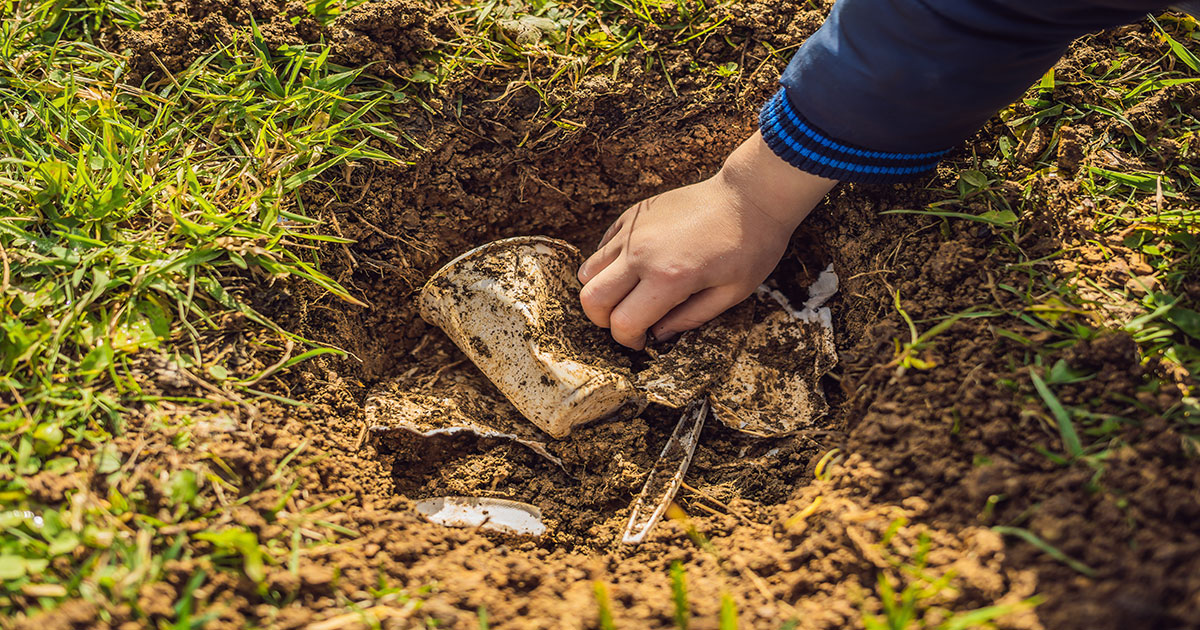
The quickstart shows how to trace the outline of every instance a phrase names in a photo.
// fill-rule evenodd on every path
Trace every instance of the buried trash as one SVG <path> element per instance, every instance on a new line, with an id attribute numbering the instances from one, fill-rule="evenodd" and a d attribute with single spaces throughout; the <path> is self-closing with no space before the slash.
<path id="1" fill-rule="evenodd" d="M 646 391 L 650 402 L 678 408 L 705 394 L 712 405 L 714 417 L 729 427 L 757 437 L 776 437 L 809 427 L 829 409 L 818 381 L 837 364 L 830 310 L 823 303 L 837 291 L 837 277 L 830 265 L 809 288 L 809 298 L 800 311 L 793 308 L 783 293 L 761 285 L 752 297 L 700 329 L 684 334 L 671 350 L 659 356 L 637 378 L 638 387 Z"/>
<path id="2" fill-rule="evenodd" d="M 419 303 L 421 317 L 442 329 L 524 416 L 555 439 L 565 437 L 574 426 L 624 413 L 635 416 L 645 405 L 643 396 L 634 388 L 628 368 L 624 369 L 605 332 L 587 322 L 576 299 L 580 286 L 575 273 L 583 259 L 578 250 L 565 242 L 543 237 L 518 237 L 496 241 L 468 251 L 438 270 L 421 291 Z"/>
<path id="3" fill-rule="evenodd" d="M 546 531 L 546 527 L 542 521 L 541 511 L 535 506 L 510 500 L 472 497 L 439 497 L 416 501 L 414 509 L 431 522 L 450 527 L 476 528 L 504 533 L 534 536 L 542 536 Z"/>
<path id="4" fill-rule="evenodd" d="M 407 392 L 393 392 L 380 391 L 368 397 L 364 409 L 365 419 L 372 438 L 376 441 L 402 433 L 420 441 L 454 436 L 461 433 L 469 434 L 480 438 L 514 442 L 527 448 L 563 468 L 563 461 L 546 450 L 545 443 L 514 434 L 496 430 L 482 425 L 468 416 L 454 399 Z"/>
<path id="5" fill-rule="evenodd" d="M 620 541 L 625 544 L 636 544 L 641 543 L 668 508 L 682 482 L 695 451 L 709 409 L 707 401 L 700 399 L 690 404 L 683 414 L 648 477 L 632 508 L 630 518 Z"/>
<path id="6" fill-rule="evenodd" d="M 780 292 L 761 287 L 756 293 L 755 321 L 728 373 L 708 393 L 715 417 L 730 428 L 761 437 L 776 437 L 802 429 L 812 428 L 813 422 L 829 410 L 819 380 L 836 365 L 837 359 L 829 309 L 821 305 L 836 289 L 837 281 L 832 269 L 826 269 L 810 290 L 811 297 L 802 310 L 796 311 Z M 831 284 L 833 290 L 826 294 L 818 293 L 814 288 L 828 291 Z"/>
<path id="7" fill-rule="evenodd" d="M 504 397 L 486 394 L 487 384 L 471 386 L 467 372 L 451 373 L 456 387 L 469 389 L 470 396 L 441 397 L 423 393 L 442 376 L 442 369 L 415 388 L 411 373 L 372 392 L 365 409 L 368 431 L 377 445 L 388 440 L 406 440 L 400 461 L 442 461 L 441 454 L 482 442 L 510 442 L 523 446 L 564 471 L 573 486 L 583 474 L 595 476 L 595 463 L 579 459 L 580 449 L 616 449 L 610 442 L 593 442 L 577 434 L 599 436 L 590 426 L 600 421 L 662 424 L 662 411 L 677 409 L 681 415 L 657 460 L 647 460 L 645 441 L 632 452 L 611 450 L 615 469 L 628 472 L 631 455 L 640 461 L 630 481 L 641 484 L 620 541 L 631 544 L 641 543 L 659 520 L 685 478 L 708 414 L 749 439 L 782 437 L 817 428 L 828 407 L 819 381 L 837 362 L 830 311 L 823 303 L 837 291 L 838 279 L 830 266 L 808 288 L 808 298 L 798 310 L 779 291 L 763 286 L 752 297 L 706 325 L 634 358 L 587 320 L 578 304 L 579 283 L 574 274 L 583 257 L 570 244 L 543 237 L 519 237 L 493 242 L 464 253 L 435 273 L 420 293 L 421 317 L 440 328 Z M 484 492 L 531 499 L 542 495 L 528 485 L 497 489 L 495 479 L 508 479 L 508 472 L 497 471 Z M 498 465 L 509 466 L 503 459 L 472 465 L 470 474 L 484 479 Z M 481 504 L 526 505 L 501 499 L 453 499 L 478 511 Z M 428 488 L 435 493 L 471 491 L 469 487 Z M 525 478 L 543 485 L 544 471 Z"/>
<path id="8" fill-rule="evenodd" d="M 737 355 L 732 349 L 740 348 L 748 335 L 755 311 L 755 300 L 746 300 L 722 314 L 703 327 L 682 334 L 667 352 L 655 353 L 649 366 L 637 374 L 635 382 L 638 388 L 644 392 L 650 402 L 674 408 L 682 408 L 700 397 L 727 373 Z"/>

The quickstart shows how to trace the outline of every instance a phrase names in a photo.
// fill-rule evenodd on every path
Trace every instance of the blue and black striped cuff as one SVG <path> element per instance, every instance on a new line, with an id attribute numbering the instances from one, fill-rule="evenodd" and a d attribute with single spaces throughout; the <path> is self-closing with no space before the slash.
<path id="1" fill-rule="evenodd" d="M 922 153 L 895 153 L 871 151 L 836 141 L 819 130 L 796 111 L 788 100 L 785 89 L 780 89 L 760 111 L 760 130 L 766 142 L 776 154 L 797 168 L 816 175 L 845 182 L 876 183 L 889 183 L 905 181 L 932 171 L 940 160 L 950 150 Z"/>

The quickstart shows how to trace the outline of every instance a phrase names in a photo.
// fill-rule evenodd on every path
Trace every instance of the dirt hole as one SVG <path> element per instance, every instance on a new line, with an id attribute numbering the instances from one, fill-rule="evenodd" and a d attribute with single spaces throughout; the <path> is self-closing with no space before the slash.
<path id="1" fill-rule="evenodd" d="M 351 352 L 359 360 L 341 362 L 335 369 L 338 379 L 313 379 L 337 390 L 354 381 L 353 404 L 343 409 L 351 426 L 362 423 L 362 403 L 372 391 L 386 390 L 464 396 L 491 408 L 512 407 L 441 331 L 421 321 L 413 304 L 421 283 L 444 262 L 471 247 L 501 237 L 540 233 L 566 240 L 589 252 L 612 220 L 635 200 L 712 174 L 728 151 L 749 131 L 748 119 L 712 104 L 681 118 L 660 120 L 637 131 L 600 139 L 586 136 L 551 151 L 536 153 L 502 147 L 464 147 L 452 136 L 446 150 L 406 171 L 377 168 L 352 172 L 349 179 L 361 189 L 357 203 L 321 200 L 338 218 L 343 234 L 360 242 L 333 255 L 340 280 L 360 290 L 374 308 L 310 312 L 307 330 Z M 652 406 L 638 418 L 584 427 L 556 445 L 556 452 L 583 473 L 574 478 L 520 444 L 448 436 L 414 445 L 370 440 L 364 451 L 384 464 L 363 484 L 413 500 L 440 495 L 486 496 L 527 502 L 541 507 L 552 532 L 541 544 L 599 551 L 613 548 L 635 497 L 677 421 L 678 411 Z M 750 437 L 709 421 L 678 499 L 685 510 L 699 514 L 730 513 L 767 523 L 770 507 L 787 502 L 810 480 L 817 456 L 838 445 L 848 422 L 837 369 L 823 384 L 832 410 L 821 422 L 824 433 L 772 439 Z M 799 304 L 807 297 L 806 288 L 830 262 L 842 279 L 842 292 L 831 301 L 840 355 L 852 351 L 865 329 L 883 315 L 881 285 L 871 283 L 886 255 L 893 255 L 904 232 L 880 230 L 873 203 L 865 202 L 862 193 L 851 191 L 834 197 L 801 227 L 781 265 L 767 282 Z M 871 221 L 845 221 L 856 208 Z M 832 207 L 843 219 L 830 221 Z"/>

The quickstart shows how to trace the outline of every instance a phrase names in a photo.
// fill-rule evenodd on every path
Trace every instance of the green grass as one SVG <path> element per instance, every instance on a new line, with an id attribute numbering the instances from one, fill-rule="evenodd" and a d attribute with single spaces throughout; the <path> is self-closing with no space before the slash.
<path id="1" fill-rule="evenodd" d="M 0 350 L 0 507 L 5 535 L 0 543 L 0 617 L 35 610 L 65 597 L 81 596 L 109 602 L 135 601 L 138 588 L 159 578 L 163 564 L 207 545 L 213 570 L 243 573 L 261 585 L 267 565 L 279 564 L 298 549 L 299 538 L 264 541 L 240 526 L 188 536 L 161 534 L 172 525 L 213 518 L 230 507 L 214 495 L 222 488 L 240 504 L 244 495 L 272 487 L 286 500 L 295 490 L 294 469 L 304 457 L 298 449 L 280 463 L 275 476 L 257 487 L 239 478 L 214 455 L 170 477 L 166 514 L 145 506 L 143 489 L 125 483 L 132 471 L 110 440 L 122 434 L 128 413 L 149 413 L 164 400 L 232 413 L 268 394 L 261 385 L 280 370 L 333 349 L 318 347 L 277 326 L 250 306 L 247 290 L 261 282 L 308 282 L 351 304 L 359 301 L 321 271 L 317 245 L 335 240 L 300 202 L 294 193 L 329 169 L 354 161 L 393 159 L 366 144 L 370 139 L 396 140 L 378 106 L 393 95 L 352 86 L 362 70 L 335 69 L 320 46 L 269 52 L 255 32 L 201 58 L 184 72 L 140 86 L 122 82 L 123 59 L 93 43 L 103 23 L 136 23 L 137 14 L 124 5 L 19 2 L 9 5 L 0 32 L 0 303 L 3 314 Z M 69 474 L 88 450 L 110 493 L 99 505 L 40 506 L 30 501 L 26 479 L 40 473 Z M 271 366 L 257 369 L 212 358 L 211 341 L 226 333 L 232 317 L 248 320 L 247 341 Z M 174 627 L 195 627 L 208 617 L 190 594 L 209 578 L 202 570 L 189 582 L 177 606 Z M 149 377 L 148 360 L 175 373 L 195 394 L 177 396 L 161 391 Z M 161 416 L 177 447 L 187 449 L 191 417 Z M 284 516 L 280 502 L 279 521 L 328 531 L 302 514 Z"/>
<path id="2" fill-rule="evenodd" d="M 681 630 L 688 630 L 691 616 L 688 598 L 686 570 L 678 560 L 671 563 L 670 572 L 675 626 Z"/>
<path id="3" fill-rule="evenodd" d="M 410 79 L 434 88 L 453 99 L 456 110 L 462 110 L 462 96 L 455 91 L 462 81 L 506 76 L 508 86 L 494 99 L 505 103 L 524 89 L 537 95 L 540 106 L 535 118 L 569 133 L 582 130 L 586 123 L 575 119 L 573 106 L 591 90 L 607 91 L 604 83 L 585 84 L 585 79 L 607 78 L 614 82 L 625 64 L 638 63 L 644 72 L 659 78 L 677 96 L 676 84 L 684 75 L 707 90 L 728 84 L 745 70 L 732 60 L 691 61 L 677 66 L 671 62 L 676 51 L 698 49 L 714 37 L 727 44 L 731 58 L 737 43 L 723 27 L 729 19 L 730 0 L 599 0 L 589 3 L 562 3 L 551 0 L 510 3 L 488 0 L 462 4 L 447 15 L 455 36 L 442 42 L 429 56 L 436 69 L 419 71 Z M 519 140 L 519 146 L 539 139 L 531 134 Z"/>
<path id="4" fill-rule="evenodd" d="M 1098 88 L 1102 103 L 1059 102 L 1048 90 L 1023 102 L 1036 113 L 1007 121 L 1015 139 L 1038 123 L 1056 130 L 1067 124 L 1112 124 L 1127 130 L 1127 135 L 1095 136 L 1084 141 L 1089 153 L 1103 148 L 1116 153 L 1126 168 L 1087 165 L 1076 177 L 1085 200 L 1091 202 L 1091 228 L 1099 235 L 1119 237 L 1123 245 L 1142 255 L 1156 280 L 1155 286 L 1139 295 L 1135 285 L 1131 289 L 1090 291 L 1100 298 L 1079 298 L 1077 289 L 1088 288 L 1086 277 L 1077 277 L 1072 303 L 1089 310 L 1139 309 L 1141 313 L 1105 323 L 1132 333 L 1147 357 L 1158 358 L 1192 375 L 1200 371 L 1200 320 L 1196 292 L 1185 285 L 1200 272 L 1200 242 L 1196 236 L 1200 215 L 1196 202 L 1200 197 L 1200 176 L 1194 172 L 1195 140 L 1200 121 L 1177 106 L 1168 114 L 1158 137 L 1151 141 L 1136 130 L 1124 115 L 1171 86 L 1198 80 L 1186 46 L 1159 29 L 1165 44 L 1160 58 L 1150 63 L 1128 56 L 1084 69 L 1086 80 L 1076 83 Z M 1200 48 L 1194 19 L 1173 17 L 1162 21 L 1192 48 Z M 1038 161 L 1026 181 L 1027 208 L 1037 202 L 1034 182 L 1055 170 L 1049 159 Z M 1175 158 L 1165 158 L 1161 148 L 1166 142 L 1179 149 Z"/>
<path id="5" fill-rule="evenodd" d="M 892 539 L 908 522 L 902 518 L 893 522 L 882 537 L 877 547 L 885 561 L 891 566 L 890 570 L 878 573 L 873 595 L 878 602 L 879 612 L 870 612 L 863 601 L 862 619 L 865 630 L 963 630 L 994 627 L 995 621 L 1020 609 L 1035 606 L 1041 602 L 1039 598 L 1031 598 L 1016 604 L 989 606 L 967 611 L 946 609 L 946 594 L 957 591 L 954 571 L 937 574 L 928 565 L 928 558 L 933 546 L 928 533 L 920 532 L 915 548 L 909 553 L 902 552 Z"/>
<path id="6" fill-rule="evenodd" d="M 1006 352 L 1012 377 L 999 382 L 1025 404 L 1023 415 L 1036 420 L 1048 442 L 1036 450 L 1056 465 L 1091 470 L 1081 489 L 1089 494 L 1106 493 L 1104 474 L 1108 457 L 1142 438 L 1137 429 L 1144 419 L 1160 414 L 1179 432 L 1193 456 L 1200 455 L 1200 283 L 1200 173 L 1196 169 L 1200 118 L 1171 98 L 1164 99 L 1162 125 L 1149 127 L 1137 117 L 1141 109 L 1199 81 L 1200 26 L 1193 18 L 1167 14 L 1149 23 L 1155 37 L 1144 40 L 1153 50 L 1132 45 L 1077 71 L 1051 71 L 1012 107 L 1003 112 L 993 151 L 978 149 L 952 163 L 960 172 L 954 189 L 935 189 L 936 200 L 922 208 L 896 211 L 936 218 L 946 236 L 967 231 L 990 234 L 990 245 L 1014 261 L 997 271 L 992 296 L 981 294 L 972 309 L 989 313 L 989 330 L 1014 349 Z M 1085 400 L 1072 393 L 1098 373 L 1070 366 L 1063 356 L 1074 347 L 1112 333 L 1128 333 L 1135 342 L 1144 371 L 1135 397 L 1108 390 Z M 1097 569 L 1067 556 L 1021 525 L 1038 506 L 1032 505 L 1013 521 L 1002 521 L 995 530 L 1007 535 L 1009 544 L 1030 545 L 1084 575 L 1094 576 Z M 903 627 L 911 612 L 912 587 L 893 582 L 877 586 L 882 600 L 896 603 L 871 623 L 878 628 Z M 918 323 L 899 309 L 911 332 L 909 340 L 897 340 L 897 363 L 917 368 L 918 331 L 954 319 L 944 312 Z M 1075 172 L 1061 167 L 1056 155 L 1070 128 L 1087 130 L 1077 138 L 1084 161 Z M 1031 255 L 1027 248 L 1039 237 L 1059 244 L 1050 254 Z M 997 504 L 1010 498 L 994 494 L 982 508 L 984 522 L 993 522 Z M 1036 152 L 1022 155 L 1021 146 L 1033 142 L 1037 133 L 1046 141 Z"/>
<path id="7" fill-rule="evenodd" d="M 995 293 L 1007 299 L 1018 298 L 1018 309 L 991 300 L 972 307 L 992 318 L 992 332 L 1027 348 L 1024 359 L 1029 379 L 1008 384 L 1046 412 L 1046 422 L 1060 435 L 1066 457 L 1078 459 L 1133 423 L 1132 417 L 1154 412 L 1134 401 L 1106 400 L 1084 405 L 1060 401 L 1053 392 L 1056 378 L 1068 370 L 1057 353 L 1111 331 L 1127 331 L 1137 343 L 1145 365 L 1161 365 L 1146 376 L 1145 391 L 1174 388 L 1181 393 L 1180 403 L 1161 411 L 1195 442 L 1200 439 L 1200 410 L 1196 387 L 1200 366 L 1200 245 L 1200 174 L 1195 171 L 1200 120 L 1177 104 L 1167 103 L 1166 117 L 1156 135 L 1147 138 L 1130 119 L 1130 113 L 1167 90 L 1199 81 L 1192 51 L 1200 49 L 1200 31 L 1194 18 L 1167 14 L 1152 22 L 1161 45 L 1153 59 L 1124 50 L 1082 69 L 1079 78 L 1049 72 L 1022 100 L 999 115 L 1006 122 L 992 154 L 976 154 L 955 163 L 961 170 L 954 190 L 935 190 L 942 198 L 922 208 L 890 211 L 939 218 L 947 234 L 949 221 L 970 221 L 990 228 L 994 243 L 1011 251 L 1017 259 L 1001 271 L 1023 276 L 1022 283 L 996 282 Z M 1032 234 L 1045 235 L 1055 212 L 1065 212 L 1097 236 L 1071 242 L 1077 234 L 1063 233 L 1064 247 L 1037 259 L 1026 254 L 1022 242 Z M 1060 170 L 1055 157 L 1064 128 L 1086 126 L 1092 130 L 1110 128 L 1108 133 L 1093 132 L 1078 139 L 1086 161 L 1075 173 Z M 1145 269 L 1129 269 L 1118 282 L 1099 283 L 1097 269 L 1124 257 L 1104 242 L 1115 241 L 1144 261 Z M 899 308 L 912 333 L 908 341 L 897 340 L 897 363 L 903 367 L 921 367 L 925 362 L 912 351 L 923 346 L 911 318 Z M 1036 156 L 1022 158 L 1017 149 L 1037 132 L 1048 140 Z M 1048 213 L 1047 207 L 1063 206 L 1057 182 L 1074 182 L 1078 188 L 1066 206 Z M 1129 411 L 1119 416 L 1092 411 L 1102 403 L 1119 404 Z M 1051 266 L 1066 261 L 1078 271 L 1062 273 Z M 1096 100 L 1079 101 L 1077 88 L 1085 88 Z M 936 325 L 954 322 L 956 314 Z M 1019 186 L 1014 197 L 1009 182 Z"/>
<path id="8" fill-rule="evenodd" d="M 595 581 L 593 585 L 593 591 L 597 606 L 598 625 L 601 630 L 615 630 L 611 599 L 609 594 L 608 587 L 604 582 L 599 581 Z"/>

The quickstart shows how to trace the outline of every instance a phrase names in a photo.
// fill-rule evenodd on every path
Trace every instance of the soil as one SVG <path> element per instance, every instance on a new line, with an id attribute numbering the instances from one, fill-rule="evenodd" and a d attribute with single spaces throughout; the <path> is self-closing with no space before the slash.
<path id="1" fill-rule="evenodd" d="M 1161 368 L 1141 361 L 1132 339 L 1118 333 L 1055 348 L 1036 327 L 1005 323 L 1034 346 L 1096 377 L 1055 391 L 1063 401 L 1138 419 L 1122 429 L 1116 454 L 1098 466 L 1063 467 L 1038 452 L 1062 450 L 1029 383 L 1026 346 L 997 332 L 988 318 L 962 319 L 921 352 L 929 369 L 896 370 L 894 341 L 909 335 L 892 304 L 894 290 L 915 321 L 947 316 L 991 299 L 997 309 L 1021 304 L 998 286 L 1029 282 L 988 226 L 879 214 L 886 209 L 918 207 L 955 183 L 954 157 L 924 186 L 841 187 L 802 226 L 772 281 L 797 305 L 818 272 L 831 262 L 842 281 L 830 303 L 840 363 L 823 382 L 831 409 L 821 433 L 760 440 L 709 421 L 677 501 L 689 518 L 665 520 L 638 548 L 616 544 L 629 508 L 680 413 L 657 405 L 635 419 L 584 427 L 545 447 L 564 463 L 561 467 L 518 442 L 488 438 L 365 438 L 367 396 L 384 392 L 412 392 L 459 401 L 464 412 L 519 426 L 505 400 L 444 335 L 418 318 L 415 293 L 441 264 L 474 246 L 509 235 L 546 234 L 589 250 L 619 212 L 640 199 L 715 173 L 723 156 L 753 129 L 755 107 L 769 95 L 784 62 L 764 51 L 799 43 L 819 25 L 829 2 L 740 2 L 717 32 L 739 48 L 697 46 L 693 58 L 759 68 L 718 90 L 678 78 L 672 93 L 636 59 L 574 98 L 571 115 L 585 126 L 573 135 L 538 121 L 536 100 L 526 94 L 487 103 L 504 92 L 504 81 L 482 77 L 446 87 L 428 101 L 446 114 L 419 131 L 426 148 L 410 167 L 360 165 L 335 182 L 305 187 L 305 207 L 318 209 L 356 244 L 324 252 L 324 268 L 373 306 L 368 309 L 333 306 L 311 287 L 282 285 L 260 295 L 256 306 L 288 328 L 347 349 L 350 359 L 317 358 L 271 386 L 312 406 L 298 409 L 267 404 L 235 414 L 203 412 L 190 438 L 250 487 L 269 478 L 278 460 L 300 448 L 303 505 L 332 500 L 321 518 L 359 533 L 305 552 L 294 575 L 283 566 L 268 568 L 271 593 L 291 598 L 277 612 L 252 585 L 215 574 L 204 594 L 227 605 L 213 629 L 258 625 L 295 629 L 342 614 L 346 601 L 369 601 L 386 628 L 427 619 L 451 628 L 478 627 L 477 610 L 486 609 L 492 628 L 594 628 L 598 625 L 593 580 L 609 584 L 617 628 L 674 628 L 669 568 L 676 560 L 686 568 L 695 628 L 714 628 L 723 592 L 735 599 L 744 628 L 777 628 L 794 616 L 804 629 L 860 627 L 863 611 L 879 613 L 876 579 L 920 558 L 931 574 L 954 573 L 953 586 L 933 595 L 944 611 L 1019 602 L 1037 593 L 1045 600 L 1001 619 L 999 628 L 1200 628 L 1200 469 L 1186 439 L 1160 417 L 1181 396 L 1166 375 L 1149 388 L 1143 376 Z M 153 79 L 158 59 L 173 72 L 253 16 L 274 41 L 313 41 L 323 29 L 271 0 L 188 0 L 166 4 L 154 29 L 121 36 L 143 78 Z M 382 61 L 385 76 L 415 69 L 440 17 L 432 5 L 394 0 L 360 6 L 333 23 L 335 50 L 347 63 Z M 538 541 L 436 526 L 412 512 L 416 498 L 478 493 L 536 504 L 552 532 Z M 1035 209 L 1020 244 L 1030 259 L 1094 238 L 1135 266 L 1130 250 L 1090 233 L 1072 215 L 1071 181 L 1043 177 L 1033 184 L 1057 202 Z M 145 488 L 162 493 L 158 470 L 180 466 L 172 434 L 152 418 L 134 417 L 115 444 L 124 456 L 137 452 Z M 1057 72 L 1059 77 L 1113 46 L 1157 58 L 1137 43 L 1154 32 L 1142 24 L 1076 44 Z M 264 517 L 278 498 L 266 493 L 207 524 L 236 521 L 270 537 L 281 526 Z M 1057 136 L 1059 168 L 1068 173 L 1095 159 L 1081 141 L 1099 130 L 1080 126 Z M 992 525 L 1022 526 L 1096 572 L 1087 577 L 1028 544 L 1002 537 Z M 74 601 L 24 627 L 71 627 L 93 617 L 94 604 Z M 369 594 L 382 583 L 423 592 L 420 609 Z M 178 590 L 199 567 L 186 558 L 165 564 L 167 591 Z M 1148 104 L 1134 121 L 1147 137 L 1162 123 L 1161 105 Z M 147 593 L 142 608 L 152 614 L 177 593 Z M 969 143 L 990 146 L 1002 132 L 995 125 Z M 104 496 L 103 474 L 75 480 Z M 38 491 L 51 498 L 62 491 L 54 480 L 40 480 Z M 448 94 L 463 95 L 462 116 L 453 113 Z M 935 626 L 945 613 L 934 609 L 922 621 Z M 816 480 L 818 459 L 838 448 Z M 131 611 L 108 611 L 115 628 Z M 1000 184 L 1016 200 L 1017 184 Z M 649 42 L 672 37 L 650 31 Z"/>

